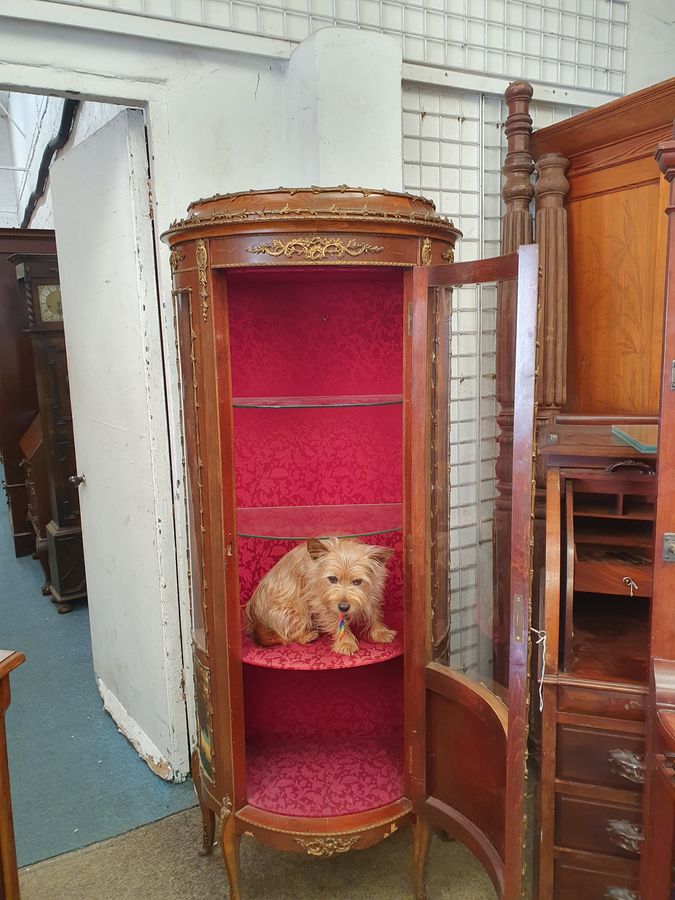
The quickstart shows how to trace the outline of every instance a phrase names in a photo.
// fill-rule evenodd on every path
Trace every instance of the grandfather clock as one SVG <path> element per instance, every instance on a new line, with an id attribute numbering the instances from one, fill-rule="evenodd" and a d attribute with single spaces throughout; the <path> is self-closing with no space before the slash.
<path id="1" fill-rule="evenodd" d="M 50 518 L 46 527 L 49 579 L 45 588 L 60 612 L 68 612 L 72 601 L 86 599 L 86 585 L 77 486 L 76 465 L 57 257 L 53 256 L 15 256 L 11 258 L 16 266 L 19 297 L 25 316 L 26 328 L 31 336 L 38 395 L 40 421 L 48 474 Z"/>

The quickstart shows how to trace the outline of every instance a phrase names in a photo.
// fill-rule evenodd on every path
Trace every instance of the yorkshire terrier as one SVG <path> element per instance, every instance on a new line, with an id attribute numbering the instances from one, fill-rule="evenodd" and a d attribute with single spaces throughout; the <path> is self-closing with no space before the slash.
<path id="1" fill-rule="evenodd" d="M 381 609 L 387 562 L 392 554 L 392 549 L 366 544 L 356 540 L 331 537 L 324 539 L 313 538 L 293 549 L 280 559 L 258 584 L 246 607 L 246 632 L 261 646 L 292 643 L 309 643 L 325 632 L 333 637 L 332 650 L 338 654 L 353 655 L 360 647 L 351 629 L 353 625 L 373 642 L 390 643 L 397 633 L 383 624 Z"/>

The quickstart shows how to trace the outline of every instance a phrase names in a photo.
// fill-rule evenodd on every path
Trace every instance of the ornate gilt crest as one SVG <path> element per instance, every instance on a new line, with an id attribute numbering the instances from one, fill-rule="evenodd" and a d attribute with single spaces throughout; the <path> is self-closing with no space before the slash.
<path id="1" fill-rule="evenodd" d="M 441 257 L 445 262 L 450 263 L 454 263 L 455 255 L 454 247 L 451 246 L 442 252 Z"/>
<path id="2" fill-rule="evenodd" d="M 201 308 L 202 318 L 205 323 L 208 319 L 209 301 L 209 296 L 207 284 L 208 275 L 207 268 L 208 259 L 206 246 L 204 240 L 199 240 L 196 249 L 196 260 L 199 285 L 199 291 L 201 302 Z"/>
<path id="3" fill-rule="evenodd" d="M 430 265 L 432 258 L 432 246 L 430 238 L 426 237 L 423 242 L 421 250 L 421 259 L 422 265 Z"/>
<path id="4" fill-rule="evenodd" d="M 360 835 L 353 836 L 330 836 L 305 839 L 301 838 L 295 838 L 296 841 L 309 855 L 319 857 L 331 857 L 337 854 L 344 853 L 350 850 L 360 840 Z"/>
<path id="5" fill-rule="evenodd" d="M 178 248 L 174 248 L 170 254 L 170 265 L 172 271 L 176 271 L 181 262 L 185 260 L 185 255 L 183 251 Z"/>
<path id="6" fill-rule="evenodd" d="M 340 238 L 314 236 L 310 238 L 294 238 L 284 242 L 279 239 L 275 239 L 269 244 L 258 244 L 248 249 L 248 253 L 265 254 L 275 257 L 299 258 L 315 261 L 331 258 L 355 257 L 365 254 L 382 252 L 384 248 L 350 238 L 346 243 Z"/>
<path id="7" fill-rule="evenodd" d="M 221 804 L 221 807 L 218 819 L 219 831 L 219 836 L 222 837 L 223 829 L 232 812 L 232 801 L 229 795 L 225 794 Z"/>

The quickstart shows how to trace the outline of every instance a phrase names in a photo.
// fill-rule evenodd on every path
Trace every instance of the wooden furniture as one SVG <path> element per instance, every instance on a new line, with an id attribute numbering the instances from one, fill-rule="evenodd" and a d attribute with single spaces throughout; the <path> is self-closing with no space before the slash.
<path id="1" fill-rule="evenodd" d="M 675 706 L 675 696 L 673 674 L 675 670 L 675 622 L 672 599 L 675 594 L 675 574 L 673 536 L 675 529 L 675 394 L 673 382 L 675 361 L 675 125 L 672 139 L 661 144 L 656 153 L 656 159 L 668 185 L 668 229 L 667 234 L 664 332 L 658 443 L 657 447 L 658 489 L 656 514 L 650 661 L 651 686 L 649 699 L 647 728 L 644 826 L 645 838 L 640 876 L 640 892 L 642 897 L 664 900 L 672 896 L 673 870 L 672 841 L 673 809 L 665 794 L 664 777 L 668 777 L 673 742 L 671 714 Z"/>
<path id="2" fill-rule="evenodd" d="M 17 287 L 24 312 L 26 327 L 31 337 L 39 403 L 40 422 L 47 464 L 50 502 L 50 517 L 46 527 L 46 536 L 49 570 L 49 592 L 60 613 L 70 611 L 72 601 L 86 599 L 86 584 L 80 520 L 77 475 L 64 333 L 57 260 L 54 256 L 25 256 L 16 253 L 11 259 L 16 268 Z"/>
<path id="3" fill-rule="evenodd" d="M 460 838 L 482 859 L 501 897 L 520 896 L 522 885 L 531 526 L 537 268 L 536 247 L 483 262 L 452 264 L 457 231 L 421 197 L 342 187 L 228 194 L 197 202 L 163 237 L 170 244 L 177 321 L 189 508 L 194 665 L 198 737 L 192 768 L 203 817 L 203 852 L 211 853 L 218 819 L 233 898 L 238 898 L 238 845 L 243 832 L 280 849 L 327 857 L 370 846 L 410 821 L 414 826 L 414 878 L 416 897 L 423 897 L 425 859 L 432 826 Z M 513 604 L 505 612 L 511 652 L 499 684 L 491 675 L 498 641 L 486 616 L 480 641 L 482 666 L 462 667 L 454 662 L 460 615 L 448 560 L 448 386 L 452 287 L 516 280 L 511 381 L 515 384 L 513 502 L 510 520 Z M 393 644 L 362 643 L 357 655 L 343 658 L 331 653 L 325 636 L 310 645 L 261 648 L 242 635 L 242 608 L 261 576 L 304 537 L 346 534 L 393 548 L 384 604 L 385 622 L 399 631 Z M 493 608 L 491 577 L 473 613 Z"/>
<path id="4" fill-rule="evenodd" d="M 47 451 L 42 435 L 41 417 L 38 412 L 19 442 L 22 458 L 22 464 L 28 500 L 27 512 L 34 532 L 35 555 L 41 564 L 45 575 L 45 583 L 42 589 L 43 594 L 50 595 L 50 572 L 49 568 L 47 530 L 51 515 L 50 490 Z"/>
<path id="5" fill-rule="evenodd" d="M 654 456 L 647 457 L 612 436 L 609 426 L 576 425 L 558 428 L 558 441 L 540 451 L 548 463 L 545 604 L 546 657 L 544 661 L 541 752 L 539 898 L 624 896 L 637 888 L 639 855 L 642 841 L 641 789 L 644 776 L 644 726 L 649 649 L 650 607 L 656 485 Z"/>
<path id="6" fill-rule="evenodd" d="M 10 703 L 10 673 L 25 661 L 24 654 L 13 651 L 0 651 L 0 896 L 1 900 L 19 900 L 20 896 L 14 836 L 5 725 L 5 713 Z"/>
<path id="7" fill-rule="evenodd" d="M 672 142 L 667 144 L 675 114 L 674 79 L 531 134 L 521 145 L 517 174 L 507 173 L 507 203 L 521 210 L 529 197 L 532 166 L 536 167 L 536 230 L 542 264 L 540 338 L 543 354 L 539 395 L 539 496 L 546 486 L 546 505 L 537 503 L 539 544 L 546 549 L 546 651 L 541 747 L 541 819 L 540 898 L 600 896 L 636 897 L 640 879 L 642 896 L 660 900 L 669 894 L 655 887 L 653 859 L 660 836 L 651 822 L 650 783 L 657 784 L 654 746 L 658 746 L 655 727 L 650 724 L 645 747 L 645 717 L 653 724 L 658 685 L 647 702 L 647 686 L 656 658 L 675 659 L 675 629 L 671 601 L 675 580 L 664 554 L 667 534 L 675 530 L 672 514 L 672 446 L 667 438 L 675 345 L 662 356 L 663 333 L 668 347 L 671 324 L 662 332 L 664 308 L 663 280 L 672 294 L 675 239 L 668 235 L 668 217 L 674 207 Z M 607 433 L 600 442 L 591 425 L 606 427 L 615 420 L 659 423 L 656 485 L 633 466 L 607 471 L 617 452 L 632 461 L 639 456 L 626 446 L 616 449 Z M 507 96 L 514 127 L 521 136 L 531 128 L 528 112 L 530 85 L 512 85 Z M 628 597 L 619 594 L 625 577 Z M 546 508 L 546 538 L 541 539 Z M 661 415 L 657 417 L 661 384 Z M 601 607 L 604 624 L 596 618 Z"/>
<path id="8" fill-rule="evenodd" d="M 56 253 L 53 231 L 9 229 L 0 229 L 0 454 L 4 468 L 3 486 L 7 500 L 16 555 L 21 556 L 35 551 L 35 539 L 28 513 L 28 500 L 19 442 L 38 410 L 37 388 L 33 363 L 33 352 L 30 337 L 26 334 L 24 317 L 16 288 L 16 266 L 9 258 L 16 253 L 40 255 Z"/>

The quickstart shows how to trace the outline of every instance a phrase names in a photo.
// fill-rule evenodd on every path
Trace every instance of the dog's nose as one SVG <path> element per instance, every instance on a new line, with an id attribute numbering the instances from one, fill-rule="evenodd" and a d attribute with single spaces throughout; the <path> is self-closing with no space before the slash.
<path id="1" fill-rule="evenodd" d="M 342 613 L 346 613 L 350 609 L 350 605 L 347 601 L 343 601 L 339 603 L 338 604 L 338 608 Z"/>

